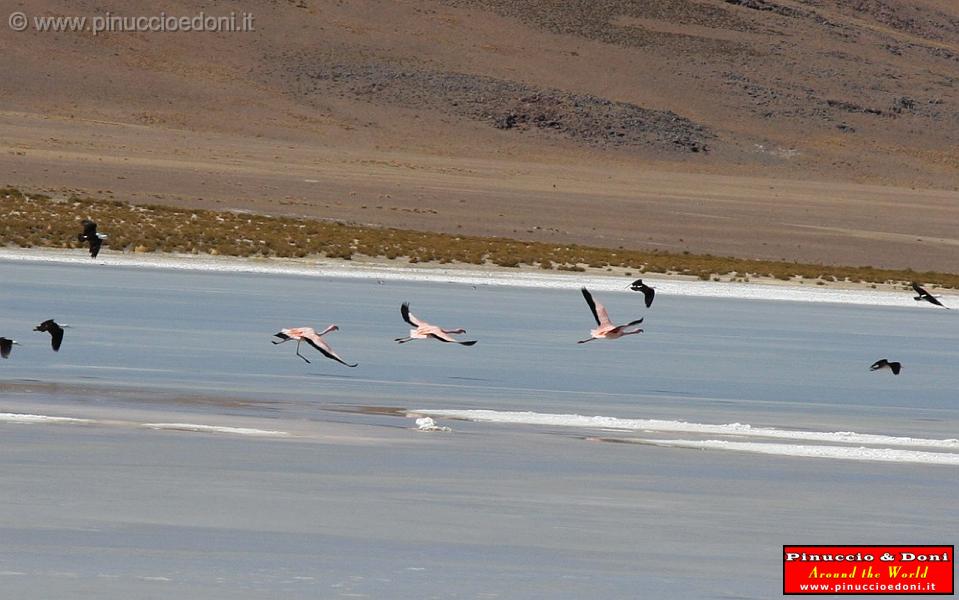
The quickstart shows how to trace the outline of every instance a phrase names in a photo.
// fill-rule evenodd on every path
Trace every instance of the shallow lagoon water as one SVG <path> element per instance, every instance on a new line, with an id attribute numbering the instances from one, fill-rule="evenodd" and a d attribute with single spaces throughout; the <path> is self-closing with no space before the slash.
<path id="1" fill-rule="evenodd" d="M 662 293 L 648 311 L 635 293 L 596 293 L 619 322 L 646 316 L 643 336 L 579 345 L 593 322 L 577 290 L 260 274 L 175 271 L 104 266 L 0 262 L 0 333 L 23 343 L 0 368 L 0 422 L 6 483 L 0 497 L 7 509 L 0 521 L 0 585 L 23 598 L 77 595 L 231 597 L 515 598 L 650 597 L 768 598 L 780 592 L 782 543 L 951 543 L 959 527 L 952 509 L 959 486 L 953 465 L 859 460 L 856 449 L 894 446 L 834 440 L 798 443 L 850 449 L 847 458 L 812 458 L 652 445 L 664 441 L 778 442 L 747 436 L 521 422 L 513 413 L 657 420 L 711 425 L 738 424 L 781 431 L 846 432 L 943 441 L 959 433 L 959 313 L 928 308 L 692 297 Z M 269 337 L 282 327 L 340 325 L 327 339 L 336 351 L 360 367 L 348 370 L 304 346 L 310 365 L 295 357 L 292 343 L 273 347 Z M 463 328 L 480 343 L 470 348 L 427 342 L 395 345 L 408 328 L 398 314 L 403 300 L 424 320 Z M 435 418 L 453 432 L 420 433 L 408 411 L 497 411 L 493 422 Z M 72 325 L 59 354 L 31 326 L 49 317 Z M 903 375 L 868 372 L 868 365 L 881 356 L 904 362 Z M 89 419 L 92 423 L 17 422 L 23 414 Z M 952 455 L 956 448 L 907 445 L 900 449 Z M 237 430 L 284 432 L 285 436 L 245 435 Z M 151 424 L 204 425 L 155 429 Z"/>

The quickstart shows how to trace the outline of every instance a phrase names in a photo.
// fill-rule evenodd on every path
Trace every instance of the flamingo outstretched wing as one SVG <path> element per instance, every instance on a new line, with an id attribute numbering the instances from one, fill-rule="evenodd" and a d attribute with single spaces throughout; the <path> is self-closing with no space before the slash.
<path id="1" fill-rule="evenodd" d="M 424 323 L 415 317 L 410 311 L 408 302 L 404 302 L 401 306 L 401 314 L 404 320 L 409 324 L 414 327 L 419 327 L 424 324 Z"/>
<path id="2" fill-rule="evenodd" d="M 331 347 L 316 334 L 312 333 L 313 334 L 304 335 L 303 338 L 306 342 L 320 352 L 325 356 L 342 364 L 348 367 L 356 367 L 359 363 L 351 364 L 346 362 L 333 351 Z"/>
<path id="3" fill-rule="evenodd" d="M 459 341 L 451 337 L 447 334 L 441 330 L 437 330 L 439 331 L 428 333 L 427 335 L 432 338 L 442 342 L 452 343 L 456 343 L 467 346 L 471 346 L 477 343 L 477 340 L 467 341 Z"/>
<path id="4" fill-rule="evenodd" d="M 601 304 L 594 301 L 590 293 L 587 288 L 583 287 L 581 290 L 584 297 L 592 312 L 598 326 L 606 326 L 611 324 L 606 308 Z"/>

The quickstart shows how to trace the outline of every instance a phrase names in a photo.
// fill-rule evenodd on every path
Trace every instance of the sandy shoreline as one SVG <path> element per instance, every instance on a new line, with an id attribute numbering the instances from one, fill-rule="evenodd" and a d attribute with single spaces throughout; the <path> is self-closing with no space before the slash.
<path id="1" fill-rule="evenodd" d="M 110 253 L 91 261 L 83 251 L 39 248 L 0 248 L 0 261 L 86 265 L 90 266 L 181 270 L 224 273 L 251 273 L 390 281 L 410 281 L 478 285 L 563 289 L 577 289 L 584 285 L 592 289 L 610 292 L 626 292 L 624 280 L 634 279 L 636 275 L 625 275 L 626 269 L 589 269 L 581 274 L 546 271 L 529 267 L 513 268 L 459 264 L 401 264 L 373 259 L 356 259 L 348 261 L 335 259 L 246 258 L 162 253 Z M 912 307 L 916 306 L 911 293 L 896 285 L 889 285 L 840 282 L 818 285 L 812 282 L 784 281 L 773 278 L 754 277 L 750 282 L 704 281 L 690 277 L 646 273 L 641 276 L 661 294 L 699 297 L 732 298 Z M 943 298 L 946 305 L 959 304 L 959 295 L 944 293 Z"/>

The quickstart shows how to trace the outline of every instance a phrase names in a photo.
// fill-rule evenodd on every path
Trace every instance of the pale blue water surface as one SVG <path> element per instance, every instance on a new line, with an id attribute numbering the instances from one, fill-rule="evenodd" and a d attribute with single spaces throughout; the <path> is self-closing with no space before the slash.
<path id="1" fill-rule="evenodd" d="M 20 340 L 10 359 L 0 362 L 0 412 L 91 419 L 87 424 L 1 422 L 0 588 L 6 597 L 190 598 L 769 598 L 781 594 L 781 545 L 799 543 L 952 544 L 959 530 L 955 509 L 959 470 L 951 465 L 828 459 L 598 442 L 602 439 L 627 440 L 642 433 L 437 419 L 452 432 L 419 432 L 407 409 L 487 409 L 715 424 L 740 423 L 784 430 L 847 431 L 940 440 L 959 436 L 959 311 L 660 295 L 649 310 L 634 293 L 596 295 L 620 323 L 645 316 L 643 335 L 579 345 L 594 323 L 577 291 L 361 280 L 0 262 L 0 335 Z M 273 347 L 270 336 L 283 327 L 329 325 L 342 328 L 325 339 L 357 369 L 347 369 L 302 346 L 312 365 L 295 357 L 293 343 Z M 448 327 L 465 327 L 477 346 L 463 347 L 427 341 L 396 345 L 409 329 L 398 313 L 403 300 L 423 319 Z M 289 432 L 277 437 L 145 427 L 146 423 L 188 423 Z M 48 317 L 71 325 L 59 354 L 32 327 Z M 882 356 L 905 364 L 902 376 L 869 372 L 868 365 Z"/>

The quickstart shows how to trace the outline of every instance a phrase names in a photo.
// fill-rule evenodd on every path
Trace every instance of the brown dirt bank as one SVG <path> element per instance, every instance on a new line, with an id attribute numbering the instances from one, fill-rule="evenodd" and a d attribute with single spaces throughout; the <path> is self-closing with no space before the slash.
<path id="1" fill-rule="evenodd" d="M 441 234 L 386 228 L 378 228 L 349 223 L 261 215 L 242 212 L 184 209 L 73 197 L 61 199 L 23 193 L 13 188 L 0 189 L 0 235 L 11 245 L 68 248 L 84 246 L 76 240 L 82 218 L 93 218 L 109 233 L 108 245 L 113 251 L 198 253 L 233 256 L 302 257 L 317 255 L 348 260 L 355 256 L 382 257 L 410 262 L 460 263 L 477 265 L 494 264 L 503 267 L 534 266 L 549 270 L 583 271 L 585 267 L 630 269 L 629 274 L 646 272 L 693 276 L 708 280 L 720 276 L 739 280 L 753 276 L 811 280 L 880 283 L 920 281 L 945 287 L 959 287 L 959 274 L 878 269 L 873 267 L 830 266 L 740 259 L 708 255 L 652 253 L 574 245 L 559 245 L 513 239 Z"/>

